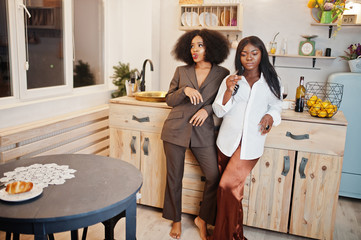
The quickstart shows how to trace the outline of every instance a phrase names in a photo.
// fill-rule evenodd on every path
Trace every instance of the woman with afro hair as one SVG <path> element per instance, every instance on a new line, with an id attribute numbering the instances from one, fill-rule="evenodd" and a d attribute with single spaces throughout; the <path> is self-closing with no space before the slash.
<path id="1" fill-rule="evenodd" d="M 190 149 L 197 160 L 205 176 L 204 192 L 199 214 L 194 220 L 196 225 L 199 229 L 202 240 L 207 239 L 207 224 L 215 225 L 216 207 L 216 196 L 219 180 L 219 173 L 217 165 L 217 159 L 212 104 L 222 81 L 230 71 L 218 65 L 226 59 L 229 53 L 229 44 L 227 39 L 217 31 L 203 29 L 187 32 L 180 37 L 175 45 L 172 53 L 177 60 L 184 61 L 186 65 L 177 67 L 166 96 L 166 103 L 173 108 L 164 123 L 161 135 L 163 142 L 167 165 L 167 176 L 163 212 L 163 217 L 173 221 L 170 236 L 175 239 L 179 239 L 181 235 L 182 182 L 186 148 Z"/>

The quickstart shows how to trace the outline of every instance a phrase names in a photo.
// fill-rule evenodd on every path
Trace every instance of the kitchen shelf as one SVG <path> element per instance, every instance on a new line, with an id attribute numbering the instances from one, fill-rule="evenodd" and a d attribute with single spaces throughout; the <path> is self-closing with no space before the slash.
<path id="1" fill-rule="evenodd" d="M 205 28 L 214 30 L 225 31 L 242 31 L 243 15 L 243 6 L 240 4 L 204 4 L 198 5 L 193 4 L 189 5 L 179 5 L 179 15 L 178 22 L 180 30 L 186 31 Z M 208 17 L 208 22 L 215 22 L 214 24 L 206 25 L 207 19 L 203 19 L 204 21 L 202 26 L 201 15 Z M 207 15 L 201 13 L 203 13 L 210 13 Z"/>
<path id="2" fill-rule="evenodd" d="M 311 26 L 328 26 L 329 28 L 329 37 L 330 39 L 332 34 L 333 28 L 335 25 L 337 28 L 337 24 L 336 23 L 328 24 L 316 23 L 312 23 Z M 342 24 L 341 27 L 350 27 L 348 26 L 355 27 L 361 27 L 361 24 Z"/>
<path id="3" fill-rule="evenodd" d="M 318 56 L 309 56 L 293 55 L 289 55 L 273 54 L 269 54 L 270 57 L 272 57 L 272 63 L 274 67 L 283 68 L 294 68 L 305 69 L 320 70 L 320 68 L 315 68 L 316 59 L 335 59 L 336 57 Z M 312 67 L 305 67 L 287 66 L 275 66 L 276 57 L 280 57 L 295 58 L 301 58 L 312 59 Z"/>

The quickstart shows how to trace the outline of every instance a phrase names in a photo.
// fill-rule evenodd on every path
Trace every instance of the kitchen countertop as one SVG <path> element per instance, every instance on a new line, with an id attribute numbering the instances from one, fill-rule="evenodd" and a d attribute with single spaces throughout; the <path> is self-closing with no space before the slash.
<path id="1" fill-rule="evenodd" d="M 301 112 L 303 113 L 296 112 L 290 109 L 282 109 L 282 119 L 285 120 L 295 121 L 308 122 L 327 124 L 338 125 L 347 125 L 347 121 L 342 111 L 338 111 L 332 118 L 322 118 L 314 117 L 307 113 L 307 111 Z M 110 100 L 110 103 L 118 104 L 122 104 L 153 107 L 166 108 L 171 108 L 164 102 L 149 102 L 136 100 L 134 97 L 123 96 L 125 97 L 121 97 L 115 98 Z"/>

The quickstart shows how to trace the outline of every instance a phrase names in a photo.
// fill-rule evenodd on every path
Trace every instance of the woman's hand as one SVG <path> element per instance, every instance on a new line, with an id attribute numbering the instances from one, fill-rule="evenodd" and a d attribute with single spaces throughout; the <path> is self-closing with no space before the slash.
<path id="1" fill-rule="evenodd" d="M 206 110 L 205 109 L 201 109 L 197 111 L 193 116 L 189 122 L 190 123 L 194 126 L 202 126 L 204 122 L 208 116 L 208 114 Z"/>
<path id="2" fill-rule="evenodd" d="M 188 96 L 191 102 L 191 103 L 195 105 L 200 103 L 203 102 L 203 99 L 201 94 L 195 89 L 190 87 L 186 87 L 184 90 L 185 95 Z"/>
<path id="3" fill-rule="evenodd" d="M 238 86 L 238 82 L 241 78 L 241 76 L 235 75 L 230 75 L 226 80 L 226 86 L 227 88 L 224 94 L 222 102 L 222 105 L 226 105 L 226 103 L 230 100 L 235 90 L 237 84 Z"/>
<path id="4" fill-rule="evenodd" d="M 230 75 L 227 79 L 226 81 L 227 91 L 231 93 L 235 90 L 235 88 L 238 83 L 238 82 L 241 78 L 241 76 L 235 75 Z"/>
<path id="5" fill-rule="evenodd" d="M 273 124 L 273 119 L 271 115 L 267 114 L 266 115 L 265 114 L 258 125 L 260 126 L 259 128 L 262 136 L 263 135 L 267 133 L 270 132 L 271 129 Z"/>

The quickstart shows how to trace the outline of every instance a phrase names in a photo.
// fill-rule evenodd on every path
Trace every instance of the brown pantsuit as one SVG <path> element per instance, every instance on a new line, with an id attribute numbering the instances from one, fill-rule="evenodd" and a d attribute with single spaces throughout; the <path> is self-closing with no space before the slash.
<path id="1" fill-rule="evenodd" d="M 243 211 L 242 204 L 245 180 L 260 158 L 252 160 L 240 160 L 240 153 L 241 149 L 240 144 L 234 153 L 230 158 L 226 156 L 218 150 L 218 164 L 221 176 L 221 178 L 217 194 L 217 214 L 215 227 L 213 235 L 213 240 L 244 240 L 243 231 Z"/>
<path id="2" fill-rule="evenodd" d="M 184 170 L 184 161 L 186 148 L 165 141 L 163 142 L 167 163 L 167 179 L 163 211 L 163 217 L 174 221 L 175 222 L 181 221 L 182 189 L 182 182 Z M 216 213 L 216 198 L 219 179 L 219 174 L 217 166 L 217 155 L 215 146 L 210 146 L 208 147 L 190 147 L 193 154 L 199 163 L 203 173 L 204 173 L 206 179 L 201 207 L 199 215 L 201 219 L 210 224 L 214 225 Z"/>

